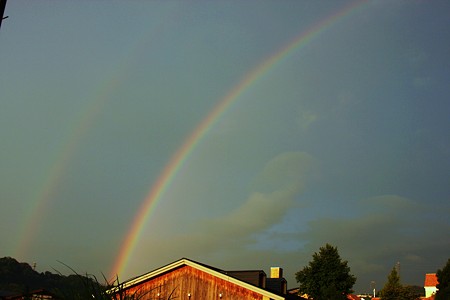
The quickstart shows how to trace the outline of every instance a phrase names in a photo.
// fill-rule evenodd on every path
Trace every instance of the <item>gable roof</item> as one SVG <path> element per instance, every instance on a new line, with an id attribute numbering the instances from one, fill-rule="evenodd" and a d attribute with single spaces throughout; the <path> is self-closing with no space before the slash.
<path id="1" fill-rule="evenodd" d="M 436 273 L 427 273 L 425 276 L 425 280 L 424 287 L 436 287 L 438 283 L 438 282 L 437 278 Z"/>
<path id="2" fill-rule="evenodd" d="M 284 300 L 284 297 L 268 291 L 264 289 L 251 284 L 237 278 L 229 275 L 226 271 L 201 263 L 185 258 L 183 258 L 174 262 L 149 272 L 137 277 L 131 279 L 123 283 L 121 286 L 124 289 L 134 286 L 171 271 L 178 268 L 185 266 L 189 266 L 196 269 L 216 277 L 227 281 L 257 293 L 275 300 Z"/>

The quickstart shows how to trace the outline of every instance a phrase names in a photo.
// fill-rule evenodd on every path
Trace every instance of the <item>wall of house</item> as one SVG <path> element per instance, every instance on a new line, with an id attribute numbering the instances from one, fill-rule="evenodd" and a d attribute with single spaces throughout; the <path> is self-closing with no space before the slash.
<path id="1" fill-rule="evenodd" d="M 172 298 L 179 300 L 218 299 L 237 299 L 260 300 L 267 299 L 261 295 L 255 292 L 239 286 L 223 279 L 218 278 L 209 274 L 189 266 L 183 266 L 133 287 L 128 288 L 126 291 L 128 295 L 136 294 L 142 296 L 141 300 L 152 299 L 169 299 L 169 295 L 172 293 Z"/>
<path id="2" fill-rule="evenodd" d="M 425 287 L 425 297 L 430 297 L 435 294 L 436 294 L 437 290 L 437 288 L 435 287 L 429 287 L 425 286 L 424 289 Z"/>

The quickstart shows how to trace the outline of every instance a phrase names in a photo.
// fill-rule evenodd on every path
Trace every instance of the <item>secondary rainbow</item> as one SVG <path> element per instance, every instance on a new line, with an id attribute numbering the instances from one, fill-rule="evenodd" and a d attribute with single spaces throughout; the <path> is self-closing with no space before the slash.
<path id="1" fill-rule="evenodd" d="M 24 258 L 33 251 L 32 246 L 41 227 L 42 220 L 46 218 L 47 211 L 50 207 L 63 177 L 67 173 L 74 156 L 80 148 L 80 144 L 96 121 L 97 116 L 101 113 L 111 97 L 130 73 L 129 68 L 137 54 L 137 50 L 142 49 L 142 45 L 147 40 L 143 38 L 137 40 L 136 44 L 129 47 L 129 55 L 125 56 L 117 65 L 112 75 L 108 77 L 105 82 L 95 89 L 91 100 L 86 107 L 74 120 L 69 128 L 65 139 L 61 141 L 58 153 L 53 162 L 49 167 L 42 185 L 36 192 L 30 201 L 22 219 L 24 220 L 17 229 L 16 240 L 12 248 L 15 257 Z M 158 19 L 153 19 L 153 25 L 149 35 L 154 36 L 162 33 L 164 28 L 164 23 L 167 18 L 173 18 L 179 11 L 177 6 L 170 6 L 160 13 Z"/>
<path id="2" fill-rule="evenodd" d="M 36 195 L 28 206 L 24 219 L 18 231 L 16 244 L 13 249 L 13 253 L 18 257 L 23 257 L 28 256 L 36 235 L 40 228 L 40 221 L 44 218 L 46 213 L 61 181 L 69 166 L 72 158 L 77 151 L 81 141 L 88 131 L 94 121 L 96 116 L 102 109 L 109 96 L 111 91 L 115 90 L 119 82 L 118 78 L 113 78 L 107 82 L 100 91 L 98 96 L 95 99 L 75 120 L 74 125 L 70 126 L 72 130 L 67 134 L 67 138 L 61 143 L 61 148 L 58 155 L 49 169 L 44 183 L 41 188 L 37 191 Z"/>
<path id="3" fill-rule="evenodd" d="M 240 95 L 267 73 L 276 65 L 281 62 L 293 52 L 298 50 L 309 44 L 312 39 L 329 28 L 338 21 L 353 14 L 363 8 L 368 1 L 356 1 L 334 13 L 303 32 L 289 43 L 254 68 L 236 85 L 223 97 L 213 109 L 184 141 L 182 145 L 172 157 L 164 169 L 139 208 L 137 213 L 125 237 L 114 264 L 110 276 L 115 277 L 123 272 L 139 240 L 147 220 L 159 201 L 167 190 L 174 178 L 190 156 L 192 152 L 225 112 L 236 102 Z"/>

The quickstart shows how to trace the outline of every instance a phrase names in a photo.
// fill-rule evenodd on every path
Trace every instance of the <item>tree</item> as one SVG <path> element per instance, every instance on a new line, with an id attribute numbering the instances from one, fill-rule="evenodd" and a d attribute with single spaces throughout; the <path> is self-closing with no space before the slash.
<path id="1" fill-rule="evenodd" d="M 296 273 L 296 280 L 300 285 L 299 290 L 300 294 L 307 294 L 309 299 L 324 300 L 331 299 L 329 300 L 347 299 L 347 295 L 353 292 L 352 287 L 356 281 L 356 277 L 350 274 L 350 269 L 347 264 L 347 261 L 342 261 L 339 255 L 337 248 L 330 245 L 331 244 L 326 244 L 325 246 L 320 248 L 318 253 L 314 253 L 312 261 L 300 271 Z"/>
<path id="2" fill-rule="evenodd" d="M 409 299 L 420 299 L 421 297 L 425 297 L 425 290 L 423 286 L 411 285 L 406 285 L 405 287 L 404 285 L 405 293 L 405 294 L 408 298 Z"/>
<path id="3" fill-rule="evenodd" d="M 450 299 L 450 260 L 449 258 L 446 264 L 442 270 L 440 268 L 436 273 L 438 283 L 437 286 L 436 286 L 438 290 L 435 297 L 435 300 L 446 300 Z"/>
<path id="4" fill-rule="evenodd" d="M 92 299 L 103 300 L 133 300 L 148 299 L 148 294 L 153 290 L 145 291 L 140 290 L 130 291 L 124 290 L 124 284 L 120 282 L 118 276 L 117 276 L 115 280 L 109 281 L 103 274 L 104 284 L 100 283 L 96 276 L 91 274 L 81 275 L 71 267 L 61 262 L 61 263 L 72 271 L 74 276 L 78 278 L 82 287 L 72 291 L 68 294 L 63 295 L 61 299 L 70 300 Z M 167 300 L 173 299 L 174 289 L 168 296 Z"/>
<path id="5" fill-rule="evenodd" d="M 392 271 L 388 276 L 388 281 L 380 292 L 381 298 L 383 300 L 412 300 L 419 299 L 422 294 L 423 288 L 415 286 L 403 286 L 401 283 L 399 274 L 396 267 L 393 267 Z"/>
<path id="6" fill-rule="evenodd" d="M 400 277 L 395 266 L 392 270 L 391 272 L 388 276 L 387 282 L 386 283 L 381 291 L 381 299 L 386 300 L 392 300 L 403 299 L 403 291 L 404 293 L 403 287 L 400 282 Z"/>

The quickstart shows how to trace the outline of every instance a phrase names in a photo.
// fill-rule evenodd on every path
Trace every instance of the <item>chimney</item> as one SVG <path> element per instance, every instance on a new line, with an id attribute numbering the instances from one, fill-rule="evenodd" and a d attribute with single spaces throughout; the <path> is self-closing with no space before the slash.
<path id="1" fill-rule="evenodd" d="M 283 278 L 283 269 L 280 267 L 271 267 L 271 276 L 269 277 L 274 278 Z"/>
<path id="2" fill-rule="evenodd" d="M 271 267 L 270 272 L 270 278 L 266 278 L 266 289 L 277 292 L 277 293 L 286 294 L 287 292 L 287 283 L 285 279 L 283 277 L 283 269 L 280 267 Z"/>

